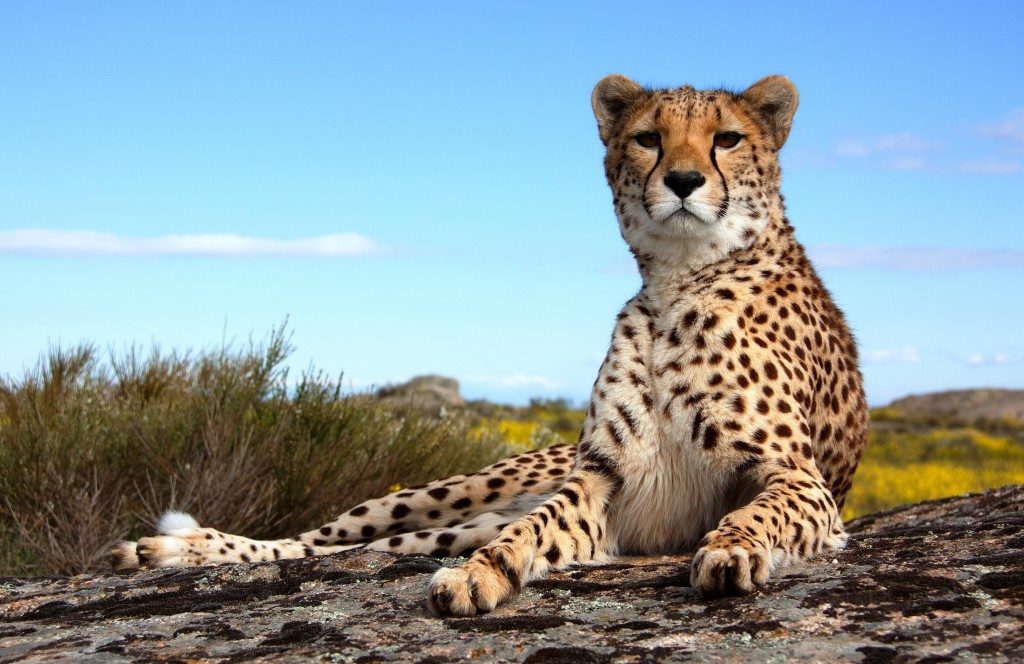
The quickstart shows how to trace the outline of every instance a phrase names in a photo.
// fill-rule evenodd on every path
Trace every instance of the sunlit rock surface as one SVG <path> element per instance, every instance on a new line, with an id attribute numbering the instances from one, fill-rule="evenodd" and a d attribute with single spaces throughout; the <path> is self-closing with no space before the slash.
<path id="1" fill-rule="evenodd" d="M 790 660 L 866 662 L 1024 661 L 1024 487 L 1019 486 L 913 506 L 856 520 L 850 546 L 835 558 L 794 567 L 752 596 L 704 601 L 688 586 L 689 556 L 625 559 L 616 564 L 567 571 L 531 585 L 514 601 L 483 617 L 441 620 L 431 615 L 424 600 L 427 581 L 439 563 L 433 559 L 364 553 L 303 560 L 176 571 L 148 571 L 129 576 L 84 576 L 69 578 L 0 579 L 0 662 L 17 661 L 310 661 L 389 661 L 644 662 L 707 661 L 766 662 Z"/>

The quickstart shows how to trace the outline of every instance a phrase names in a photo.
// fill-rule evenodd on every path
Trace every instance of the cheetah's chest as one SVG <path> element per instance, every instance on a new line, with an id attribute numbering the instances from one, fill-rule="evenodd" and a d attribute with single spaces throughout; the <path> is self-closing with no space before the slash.
<path id="1" fill-rule="evenodd" d="M 635 437 L 627 444 L 621 461 L 624 483 L 611 520 L 621 552 L 672 552 L 692 547 L 732 508 L 736 489 L 733 477 L 714 468 L 712 458 L 692 442 L 697 410 L 685 404 L 685 397 L 678 396 L 678 387 L 706 379 L 703 369 L 690 364 L 693 355 L 695 336 L 679 334 L 677 323 L 686 312 L 672 307 L 655 320 L 655 334 L 636 340 L 634 360 L 640 362 L 654 397 L 652 409 L 634 407 L 634 412 L 642 413 Z M 627 396 L 634 405 L 643 401 L 642 388 L 630 383 L 638 393 Z"/>

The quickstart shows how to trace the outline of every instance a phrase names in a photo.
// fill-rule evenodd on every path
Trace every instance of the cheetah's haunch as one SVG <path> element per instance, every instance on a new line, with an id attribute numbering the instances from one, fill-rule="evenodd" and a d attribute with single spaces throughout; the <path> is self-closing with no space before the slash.
<path id="1" fill-rule="evenodd" d="M 854 339 L 785 218 L 777 153 L 786 140 L 799 98 L 790 80 L 772 75 L 740 93 L 681 88 L 650 91 L 617 74 L 598 82 L 592 98 L 620 230 L 639 265 L 644 284 L 617 316 L 609 350 L 597 377 L 578 446 L 558 446 L 513 457 L 468 476 L 457 476 L 360 504 L 328 524 L 290 540 L 258 541 L 218 532 L 181 517 L 162 520 L 161 535 L 117 546 L 111 554 L 118 569 L 257 561 L 330 553 L 360 546 L 393 552 L 470 556 L 465 565 L 437 572 L 428 590 L 432 606 L 441 615 L 469 615 L 490 610 L 554 567 L 608 560 L 620 553 L 656 553 L 696 548 L 690 582 L 706 595 L 752 592 L 779 566 L 843 546 L 846 538 L 839 513 L 866 439 L 867 413 Z"/>

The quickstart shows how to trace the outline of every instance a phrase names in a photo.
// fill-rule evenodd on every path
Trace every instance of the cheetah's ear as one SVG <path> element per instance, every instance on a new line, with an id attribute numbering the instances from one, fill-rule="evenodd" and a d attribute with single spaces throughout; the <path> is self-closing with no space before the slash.
<path id="1" fill-rule="evenodd" d="M 741 93 L 740 98 L 750 104 L 758 115 L 766 124 L 774 140 L 776 149 L 780 149 L 787 140 L 793 118 L 798 105 L 799 95 L 795 86 L 786 76 L 774 75 L 760 80 Z"/>
<path id="2" fill-rule="evenodd" d="M 592 107 L 597 120 L 600 138 L 606 146 L 616 132 L 626 113 L 644 94 L 644 90 L 639 84 L 620 74 L 611 74 L 600 80 L 596 85 L 592 94 Z"/>

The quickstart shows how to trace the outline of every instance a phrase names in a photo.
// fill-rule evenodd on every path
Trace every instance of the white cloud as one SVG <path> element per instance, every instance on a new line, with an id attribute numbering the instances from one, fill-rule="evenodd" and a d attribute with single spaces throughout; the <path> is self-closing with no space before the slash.
<path id="1" fill-rule="evenodd" d="M 922 362 L 919 352 L 915 346 L 905 346 L 904 347 L 892 349 L 883 349 L 877 350 L 867 353 L 866 360 L 869 364 L 897 364 L 918 363 Z"/>
<path id="2" fill-rule="evenodd" d="M 1012 110 L 1001 120 L 996 122 L 983 124 L 978 127 L 978 131 L 981 135 L 996 138 L 1005 138 L 1017 143 L 1024 143 L 1024 108 L 1017 108 Z"/>
<path id="3" fill-rule="evenodd" d="M 865 142 L 858 140 L 846 140 L 836 145 L 833 150 L 836 156 L 842 157 L 855 158 L 866 157 L 870 155 L 872 151 L 870 147 Z"/>
<path id="4" fill-rule="evenodd" d="M 0 253 L 17 254 L 89 256 L 207 256 L 212 257 L 279 256 L 350 257 L 380 253 L 381 249 L 373 240 L 357 233 L 343 233 L 292 239 L 278 239 L 232 234 L 207 234 L 169 235 L 147 238 L 138 238 L 92 231 L 73 231 L 42 229 L 20 229 L 0 232 Z"/>
<path id="5" fill-rule="evenodd" d="M 1024 155 L 1024 107 L 1013 110 L 1001 121 L 976 126 L 976 134 L 1000 140 L 999 152 L 1005 156 L 994 154 L 968 158 L 964 155 L 948 155 L 943 158 L 938 153 L 946 151 L 946 144 L 911 132 L 897 132 L 870 137 L 850 138 L 837 143 L 830 152 L 830 162 L 834 165 L 837 161 L 855 160 L 884 169 L 904 171 L 927 171 L 943 173 L 967 173 L 989 176 L 1002 176 L 1024 171 L 1024 162 L 1010 155 Z"/>
<path id="6" fill-rule="evenodd" d="M 836 157 L 847 158 L 864 158 L 882 155 L 897 155 L 897 159 L 905 158 L 906 155 L 916 155 L 941 151 L 944 146 L 936 141 L 932 141 L 911 132 L 902 132 L 881 135 L 870 139 L 847 139 L 837 144 L 833 149 L 833 153 Z"/>
<path id="7" fill-rule="evenodd" d="M 996 353 L 986 354 L 978 353 L 968 356 L 966 360 L 967 364 L 974 366 L 984 366 L 1012 364 L 1021 361 L 1007 353 L 1001 352 L 994 352 Z"/>
<path id="8" fill-rule="evenodd" d="M 548 390 L 559 389 L 562 385 L 560 382 L 541 375 L 530 375 L 518 373 L 503 377 L 481 376 L 471 376 L 466 379 L 467 383 L 499 386 L 509 388 L 538 388 Z"/>
<path id="9" fill-rule="evenodd" d="M 894 170 L 909 171 L 914 171 L 923 170 L 929 165 L 926 161 L 919 157 L 901 157 L 884 162 L 887 167 Z"/>
<path id="10" fill-rule="evenodd" d="M 977 249 L 946 247 L 890 247 L 863 245 L 818 245 L 809 249 L 810 256 L 818 266 L 834 268 L 869 267 L 916 271 L 1004 267 L 1024 267 L 1024 250 L 1006 249 Z"/>
<path id="11" fill-rule="evenodd" d="M 963 161 L 958 169 L 964 172 L 985 175 L 1000 175 L 1019 172 L 1022 164 L 1018 161 L 995 158 L 988 158 L 984 159 Z"/>
<path id="12" fill-rule="evenodd" d="M 943 145 L 939 142 L 930 140 L 910 132 L 899 132 L 880 136 L 875 140 L 874 145 L 876 151 L 886 153 L 898 152 L 903 153 L 937 152 L 943 150 Z"/>
<path id="13" fill-rule="evenodd" d="M 1002 154 L 1024 155 L 1024 108 L 1017 108 L 1010 111 L 1002 120 L 976 126 L 976 134 L 993 139 L 998 142 L 998 148 Z M 1024 168 L 1020 159 L 993 156 L 964 160 L 954 170 L 973 174 L 999 176 L 1021 172 Z"/>

